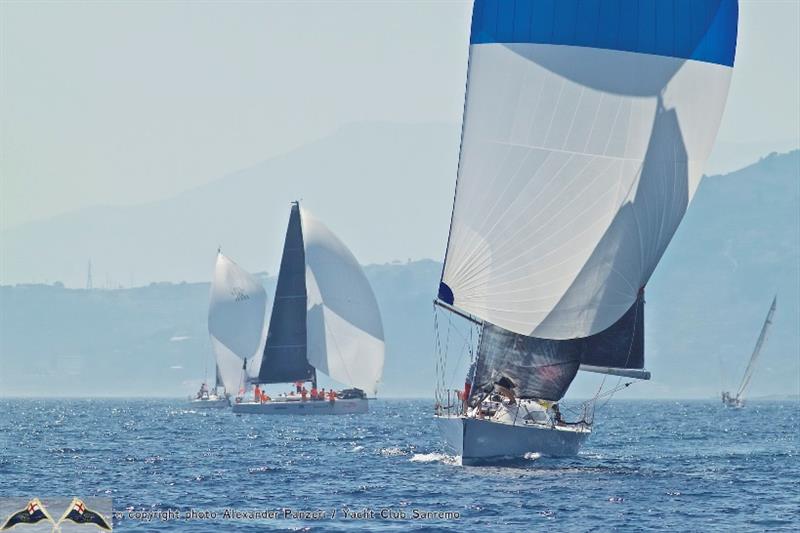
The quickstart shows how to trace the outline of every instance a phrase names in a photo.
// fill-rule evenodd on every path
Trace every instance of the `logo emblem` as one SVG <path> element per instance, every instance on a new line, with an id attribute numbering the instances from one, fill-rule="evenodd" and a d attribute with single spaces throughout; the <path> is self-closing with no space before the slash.
<path id="1" fill-rule="evenodd" d="M 93 525 L 100 529 L 107 531 L 112 531 L 111 521 L 100 513 L 87 508 L 83 501 L 77 498 L 73 498 L 72 502 L 65 512 L 59 520 L 56 525 L 57 526 L 63 522 L 69 521 L 81 525 Z"/>
<path id="2" fill-rule="evenodd" d="M 235 300 L 233 301 L 237 302 L 247 300 L 251 297 L 241 288 L 237 286 L 231 287 L 231 293 Z"/>
<path id="3" fill-rule="evenodd" d="M 19 525 L 33 525 L 43 521 L 51 522 L 55 527 L 56 524 L 43 505 L 38 498 L 34 498 L 27 504 L 25 508 L 13 513 L 4 521 L 0 531 L 4 531 L 9 530 Z"/>

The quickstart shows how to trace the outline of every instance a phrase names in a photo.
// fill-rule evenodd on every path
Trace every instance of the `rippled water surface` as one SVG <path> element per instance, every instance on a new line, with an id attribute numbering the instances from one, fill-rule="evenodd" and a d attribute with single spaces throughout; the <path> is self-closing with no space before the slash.
<path id="1" fill-rule="evenodd" d="M 515 463 L 491 467 L 461 467 L 456 458 L 446 454 L 432 421 L 429 401 L 373 401 L 370 414 L 339 417 L 302 417 L 236 416 L 226 410 L 193 411 L 181 400 L 0 400 L 0 496 L 50 496 L 113 497 L 117 531 L 256 531 L 308 529 L 312 531 L 390 530 L 598 530 L 793 530 L 800 522 L 799 402 L 753 402 L 741 411 L 724 409 L 718 402 L 612 401 L 598 414 L 594 433 L 579 456 L 567 460 L 533 456 Z M 243 511 L 278 511 L 278 517 L 259 520 L 223 518 L 225 508 Z M 177 509 L 179 520 L 144 522 L 129 515 Z M 324 518 L 307 520 L 283 518 L 282 509 L 324 513 Z M 182 518 L 190 511 L 216 512 L 216 519 L 186 521 Z M 413 519 L 413 512 L 451 512 L 451 517 Z M 361 511 L 364 518 L 345 518 L 342 510 Z M 381 509 L 392 517 L 380 518 Z"/>

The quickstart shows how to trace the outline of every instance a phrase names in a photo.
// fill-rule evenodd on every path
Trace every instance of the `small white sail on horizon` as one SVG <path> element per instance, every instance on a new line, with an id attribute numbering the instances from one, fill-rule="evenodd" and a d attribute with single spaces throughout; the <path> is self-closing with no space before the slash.
<path id="1" fill-rule="evenodd" d="M 767 339 L 773 320 L 776 309 L 777 299 L 777 295 L 775 295 L 767 314 L 745 371 L 740 384 L 735 395 L 732 395 L 726 391 L 723 391 L 722 396 L 723 403 L 728 406 L 740 408 L 744 406 L 745 393 L 755 372 L 757 362 L 760 357 Z"/>

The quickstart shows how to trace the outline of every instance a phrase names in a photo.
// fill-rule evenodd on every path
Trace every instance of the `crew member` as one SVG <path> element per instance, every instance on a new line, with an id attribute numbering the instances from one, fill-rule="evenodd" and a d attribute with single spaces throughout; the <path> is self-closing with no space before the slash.
<path id="1" fill-rule="evenodd" d="M 500 379 L 494 383 L 495 390 L 500 394 L 508 399 L 510 405 L 516 404 L 516 399 L 513 390 L 515 388 L 515 384 L 507 377 L 504 376 Z"/>

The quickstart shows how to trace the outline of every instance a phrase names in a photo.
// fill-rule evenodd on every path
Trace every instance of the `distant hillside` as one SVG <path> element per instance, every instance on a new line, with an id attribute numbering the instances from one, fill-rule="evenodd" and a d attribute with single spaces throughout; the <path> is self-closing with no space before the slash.
<path id="1" fill-rule="evenodd" d="M 209 288 L 207 283 L 155 283 L 141 288 L 91 291 L 48 285 L 0 286 L 0 395 L 180 395 L 192 392 L 203 378 L 210 352 L 206 322 Z M 428 395 L 432 389 L 432 353 L 431 302 L 442 265 L 431 260 L 405 264 L 374 265 L 365 268 L 382 310 L 388 350 L 382 394 L 391 396 Z M 271 303 L 276 278 L 263 278 Z"/>
<path id="2" fill-rule="evenodd" d="M 93 261 L 95 286 L 142 284 L 151 281 L 200 281 L 208 279 L 217 245 L 249 270 L 277 271 L 291 201 L 299 200 L 345 241 L 360 261 L 366 264 L 396 259 L 439 257 L 446 241 L 457 163 L 459 136 L 457 124 L 414 124 L 362 123 L 345 126 L 332 135 L 162 201 L 132 206 L 97 206 L 12 228 L 0 233 L 3 257 L 0 266 L 0 284 L 61 282 L 70 287 L 85 287 L 88 259 Z"/>
<path id="3" fill-rule="evenodd" d="M 625 391 L 624 397 L 706 397 L 719 394 L 722 368 L 731 388 L 740 377 L 774 292 L 779 296 L 774 328 L 753 383 L 752 396 L 799 394 L 800 382 L 800 151 L 785 155 L 773 155 L 735 173 L 704 179 L 683 223 L 647 288 L 646 325 L 647 365 L 654 379 Z M 69 394 L 173 395 L 189 393 L 202 377 L 209 348 L 205 323 L 209 286 L 204 283 L 161 283 L 133 289 L 84 291 L 49 285 L 0 286 L 0 394 Z M 379 392 L 384 396 L 431 396 L 434 380 L 432 301 L 442 265 L 432 260 L 366 266 L 382 312 L 388 349 L 384 382 Z M 592 393 L 598 380 L 582 374 L 571 394 L 584 397 Z M 274 278 L 264 278 L 268 293 L 274 291 Z"/>

